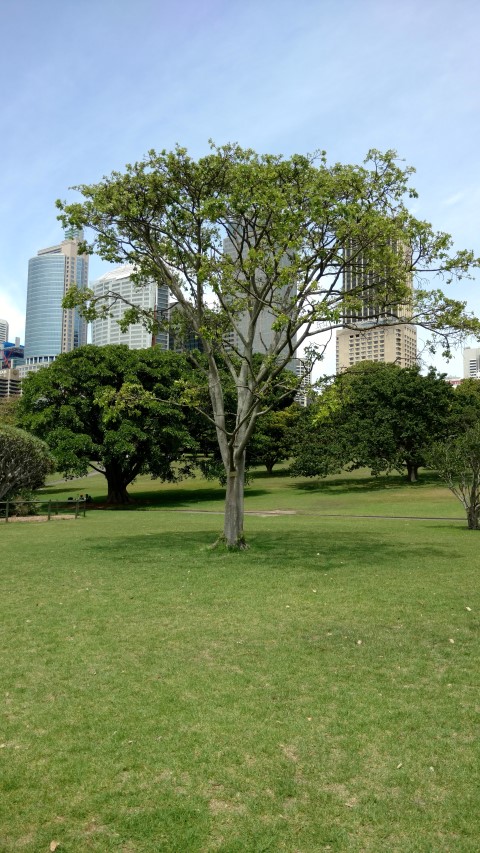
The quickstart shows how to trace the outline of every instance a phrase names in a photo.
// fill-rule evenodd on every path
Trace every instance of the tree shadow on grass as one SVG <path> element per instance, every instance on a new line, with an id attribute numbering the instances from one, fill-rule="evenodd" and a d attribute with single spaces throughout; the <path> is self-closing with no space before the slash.
<path id="1" fill-rule="evenodd" d="M 314 568 L 321 572 L 352 563 L 359 567 L 388 567 L 393 565 L 411 570 L 412 560 L 416 564 L 434 558 L 444 558 L 450 562 L 457 559 L 448 545 L 416 544 L 406 545 L 403 541 L 400 553 L 398 543 L 375 532 L 343 531 L 340 538 L 338 532 L 325 530 L 308 532 L 289 530 L 287 535 L 279 535 L 279 531 L 264 531 L 247 535 L 248 550 L 240 552 L 229 552 L 222 546 L 211 549 L 216 533 L 211 529 L 200 531 L 160 531 L 153 533 L 125 536 L 121 535 L 110 541 L 86 540 L 86 546 L 104 559 L 124 562 L 159 559 L 164 551 L 180 566 L 185 559 L 192 560 L 192 566 L 202 553 L 201 562 L 221 560 L 223 566 L 225 559 L 241 559 L 243 567 L 259 568 L 263 560 L 280 570 L 291 571 L 292 566 Z"/>
<path id="2" fill-rule="evenodd" d="M 56 487 L 51 487 L 47 485 L 37 490 L 36 490 L 35 494 L 41 499 L 47 501 L 51 498 L 52 495 L 59 494 L 65 494 L 65 492 L 69 492 L 72 498 L 76 498 L 83 491 L 73 487 L 69 487 L 68 483 L 65 483 L 65 485 L 60 485 Z"/>
<path id="3" fill-rule="evenodd" d="M 131 495 L 133 503 L 131 508 L 139 507 L 148 507 L 165 508 L 172 507 L 187 507 L 193 504 L 209 502 L 220 502 L 224 500 L 225 492 L 223 488 L 219 486 L 214 487 L 195 489 L 166 488 L 155 492 L 150 491 L 140 492 L 136 492 Z"/>
<path id="4" fill-rule="evenodd" d="M 139 510 L 155 508 L 188 508 L 195 504 L 201 504 L 209 502 L 215 502 L 219 504 L 219 510 L 223 509 L 223 503 L 225 499 L 225 489 L 220 486 L 211 488 L 183 489 L 165 487 L 156 491 L 128 491 L 131 503 L 123 505 L 110 505 L 111 510 Z M 40 493 L 39 499 L 45 500 L 45 504 L 56 495 L 65 494 L 66 487 L 50 488 L 44 495 Z M 269 493 L 268 489 L 255 488 L 247 487 L 246 496 L 251 497 L 259 497 Z M 94 497 L 93 502 L 88 508 L 93 510 L 96 504 L 104 505 L 107 498 L 106 493 Z M 67 501 L 63 497 L 58 500 Z M 76 491 L 72 497 L 77 496 Z"/>
<path id="5" fill-rule="evenodd" d="M 298 491 L 341 494 L 367 492 L 407 489 L 413 489 L 418 490 L 422 488 L 443 485 L 435 472 L 422 472 L 416 483 L 409 483 L 404 476 L 393 474 L 376 477 L 372 476 L 367 478 L 343 477 L 295 481 L 287 485 L 288 488 Z"/>
<path id="6" fill-rule="evenodd" d="M 155 508 L 159 509 L 172 508 L 187 508 L 209 502 L 219 503 L 219 511 L 223 510 L 223 503 L 225 499 L 225 490 L 219 487 L 203 489 L 176 489 L 153 492 L 136 492 L 130 495 L 132 503 L 123 507 L 111 507 L 115 509 L 138 510 Z M 249 489 L 247 494 L 256 497 L 268 494 L 268 490 L 262 489 Z"/>
<path id="7" fill-rule="evenodd" d="M 264 468 L 254 468 L 249 470 L 249 476 L 252 481 L 260 480 L 283 479 L 289 477 L 289 469 L 286 467 L 279 467 L 270 473 Z"/>

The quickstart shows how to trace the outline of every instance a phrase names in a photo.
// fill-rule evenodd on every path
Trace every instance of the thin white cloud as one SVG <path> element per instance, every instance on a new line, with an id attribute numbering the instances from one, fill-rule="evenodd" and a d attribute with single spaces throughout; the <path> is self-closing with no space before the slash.
<path id="1" fill-rule="evenodd" d="M 465 198 L 467 194 L 465 191 L 460 191 L 450 196 L 443 200 L 442 205 L 448 207 L 453 206 L 457 204 Z"/>

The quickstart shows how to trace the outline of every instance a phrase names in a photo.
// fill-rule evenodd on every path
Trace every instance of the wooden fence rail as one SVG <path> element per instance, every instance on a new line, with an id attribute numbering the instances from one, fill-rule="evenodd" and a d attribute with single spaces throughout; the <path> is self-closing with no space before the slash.
<path id="1" fill-rule="evenodd" d="M 69 509 L 74 510 L 75 520 L 81 515 L 85 518 L 87 501 L 83 498 L 78 498 L 71 500 L 60 500 L 56 501 L 48 500 L 24 500 L 20 498 L 4 501 L 0 501 L 0 517 L 3 516 L 7 524 L 10 518 L 16 515 L 15 508 L 16 504 L 24 506 L 37 505 L 46 507 L 47 520 L 50 521 L 53 515 L 58 515 L 60 509 Z M 31 516 L 36 514 L 35 510 Z"/>

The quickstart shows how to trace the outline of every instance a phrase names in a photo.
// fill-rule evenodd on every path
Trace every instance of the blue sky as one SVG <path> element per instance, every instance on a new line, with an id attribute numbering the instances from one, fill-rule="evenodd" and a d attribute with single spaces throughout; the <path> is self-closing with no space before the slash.
<path id="1" fill-rule="evenodd" d="M 421 195 L 413 208 L 416 215 L 451 233 L 458 248 L 471 248 L 480 256 L 479 210 L 480 206 L 479 140 L 480 136 L 480 6 L 476 0 L 285 0 L 185 0 L 182 4 L 161 0 L 2 0 L 0 12 L 2 102 L 0 226 L 0 316 L 10 322 L 10 337 L 20 336 L 23 343 L 28 259 L 40 249 L 62 239 L 54 204 L 56 197 L 74 199 L 71 185 L 94 182 L 112 171 L 141 158 L 149 148 L 171 148 L 179 141 L 195 156 L 207 152 L 209 137 L 220 144 L 232 140 L 261 151 L 287 154 L 326 149 L 329 161 L 360 162 L 370 148 L 393 149 L 418 171 L 412 182 Z M 480 315 L 479 279 L 450 289 L 449 295 L 468 300 L 469 309 Z M 91 259 L 91 279 L 107 270 L 103 261 Z M 460 354 L 446 369 L 461 376 Z M 334 358 L 330 351 L 324 369 L 333 370 Z"/>

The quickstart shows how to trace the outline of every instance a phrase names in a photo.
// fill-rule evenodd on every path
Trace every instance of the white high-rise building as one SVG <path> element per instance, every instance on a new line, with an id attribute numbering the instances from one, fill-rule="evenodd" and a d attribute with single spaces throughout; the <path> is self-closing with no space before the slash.
<path id="1" fill-rule="evenodd" d="M 0 319 L 0 343 L 8 341 L 9 328 L 9 324 L 6 320 Z"/>
<path id="2" fill-rule="evenodd" d="M 463 378 L 480 378 L 480 347 L 475 348 L 465 348 L 463 352 Z"/>
<path id="3" fill-rule="evenodd" d="M 158 317 L 166 316 L 169 293 L 167 286 L 159 286 L 152 281 L 140 287 L 133 282 L 131 276 L 134 271 L 133 265 L 126 264 L 107 273 L 91 285 L 95 298 L 104 297 L 104 303 L 108 308 L 108 316 L 96 319 L 92 324 L 92 344 L 99 346 L 110 344 L 125 344 L 131 349 L 147 349 L 155 343 L 163 349 L 168 349 L 168 334 L 165 330 L 157 333 L 154 341 L 151 332 L 147 330 L 141 322 L 130 324 L 124 332 L 120 327 L 119 322 L 129 307 L 137 307 L 149 312 L 156 311 Z"/>

